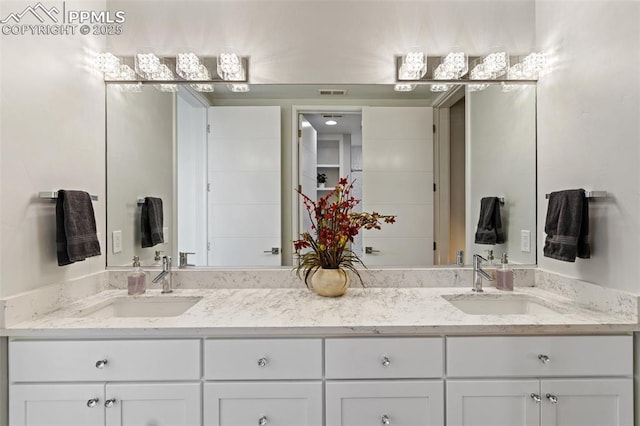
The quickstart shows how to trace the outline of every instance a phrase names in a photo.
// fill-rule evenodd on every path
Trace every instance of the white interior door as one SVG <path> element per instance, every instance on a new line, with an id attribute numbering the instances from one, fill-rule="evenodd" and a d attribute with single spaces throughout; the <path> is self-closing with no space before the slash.
<path id="1" fill-rule="evenodd" d="M 281 121 L 280 106 L 261 107 L 210 107 L 208 119 L 210 130 L 208 141 L 208 175 L 209 181 L 208 216 L 209 243 L 208 262 L 209 266 L 277 266 L 281 264 L 281 153 Z"/>
<path id="2" fill-rule="evenodd" d="M 433 264 L 434 219 L 433 192 L 434 173 L 433 168 L 433 115 L 431 107 L 364 107 L 362 111 L 363 201 L 363 211 L 397 215 L 397 224 L 382 226 L 381 230 L 363 231 L 363 244 L 366 248 L 362 259 L 367 266 L 421 266 Z M 366 247 L 371 247 L 372 253 L 367 253 Z"/>

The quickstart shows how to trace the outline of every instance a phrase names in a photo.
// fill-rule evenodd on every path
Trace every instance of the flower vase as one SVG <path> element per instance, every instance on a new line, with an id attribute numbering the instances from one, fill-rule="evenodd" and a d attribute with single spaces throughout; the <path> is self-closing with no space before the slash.
<path id="1" fill-rule="evenodd" d="M 345 270 L 341 269 L 329 269 L 319 268 L 314 272 L 310 278 L 310 287 L 317 295 L 328 297 L 338 297 L 344 295 L 349 286 L 349 276 Z"/>
<path id="2" fill-rule="evenodd" d="M 321 183 L 319 183 L 319 188 L 325 188 L 325 183 L 323 182 Z"/>

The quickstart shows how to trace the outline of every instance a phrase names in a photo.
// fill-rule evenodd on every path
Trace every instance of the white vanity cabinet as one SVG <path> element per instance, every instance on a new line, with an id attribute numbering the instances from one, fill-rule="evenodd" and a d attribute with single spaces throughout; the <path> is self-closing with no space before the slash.
<path id="1" fill-rule="evenodd" d="M 540 336 L 536 337 L 447 337 L 447 425 L 452 426 L 631 426 L 633 422 L 633 352 L 631 336 Z"/>
<path id="2" fill-rule="evenodd" d="M 326 412 L 326 424 L 333 426 L 362 426 L 379 424 L 384 425 L 413 426 L 413 425 L 436 426 L 444 424 L 443 339 L 438 337 L 400 338 L 384 337 L 386 338 L 365 338 L 325 339 Z"/>
<path id="3" fill-rule="evenodd" d="M 322 339 L 213 339 L 204 341 L 204 424 L 208 426 L 235 426 L 242 425 L 271 426 L 323 426 Z"/>
<path id="4" fill-rule="evenodd" d="M 9 343 L 10 426 L 104 426 L 135 426 L 143 424 L 197 426 L 201 424 L 201 368 L 199 340 L 168 339 L 164 340 L 108 340 L 52 341 L 17 340 Z"/>

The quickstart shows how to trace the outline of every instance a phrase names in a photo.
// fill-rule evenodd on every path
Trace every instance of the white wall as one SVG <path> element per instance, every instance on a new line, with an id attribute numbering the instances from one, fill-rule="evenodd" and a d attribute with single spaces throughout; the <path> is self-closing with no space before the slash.
<path id="1" fill-rule="evenodd" d="M 536 264 L 535 238 L 532 238 L 530 252 L 521 252 L 520 247 L 520 230 L 528 230 L 535 236 L 536 216 L 535 194 L 536 188 L 536 141 L 535 86 L 525 86 L 518 90 L 503 92 L 500 85 L 494 85 L 482 91 L 467 93 L 466 99 L 467 167 L 466 240 L 466 262 L 469 263 L 473 254 L 478 253 L 486 257 L 486 250 L 492 249 L 498 263 L 502 253 L 508 253 L 510 262 L 521 264 Z M 501 217 L 506 239 L 505 244 L 491 245 L 482 245 L 474 243 L 480 209 L 481 198 L 490 196 L 505 197 L 505 203 L 501 208 Z"/>
<path id="2" fill-rule="evenodd" d="M 433 54 L 443 54 L 455 45 L 471 53 L 486 53 L 492 46 L 501 45 L 514 52 L 528 52 L 534 47 L 534 0 L 473 1 L 337 1 L 317 0 L 295 1 L 226 0 L 208 1 L 130 1 L 109 1 L 110 7 L 126 10 L 127 18 L 125 33 L 110 38 L 113 52 L 131 55 L 144 46 L 150 46 L 160 54 L 170 54 L 187 46 L 199 54 L 215 56 L 226 46 L 234 47 L 240 54 L 250 56 L 250 78 L 252 83 L 394 83 L 394 57 L 412 46 L 423 45 Z"/>
<path id="3" fill-rule="evenodd" d="M 539 266 L 543 269 L 581 279 L 604 286 L 640 294 L 638 251 L 640 244 L 640 131 L 640 73 L 640 3 L 631 1 L 608 1 L 582 2 L 536 1 L 536 25 L 537 43 L 540 48 L 555 50 L 557 61 L 551 72 L 538 83 L 538 218 Z M 547 201 L 543 195 L 557 189 L 580 188 L 609 191 L 609 199 L 590 202 L 590 227 L 592 256 L 589 260 L 577 259 L 575 263 L 562 262 L 544 257 L 542 252 Z"/>
<path id="4" fill-rule="evenodd" d="M 107 114 L 109 118 L 107 128 L 107 174 L 108 178 L 107 195 L 109 203 L 107 207 L 108 219 L 107 238 L 108 266 L 131 266 L 133 256 L 139 256 L 142 266 L 153 264 L 155 251 L 164 251 L 164 255 L 174 255 L 172 233 L 173 213 L 174 104 L 175 94 L 160 91 L 151 86 L 144 86 L 142 93 L 121 92 L 117 86 L 108 86 L 107 91 Z M 149 248 L 142 248 L 140 227 L 141 205 L 137 205 L 137 199 L 148 196 L 161 198 L 163 202 L 163 223 L 170 233 L 164 237 L 165 244 L 161 243 Z M 114 254 L 112 250 L 112 232 L 117 230 L 122 231 L 122 252 Z"/>
<path id="5" fill-rule="evenodd" d="M 1 35 L 0 40 L 2 54 L 0 58 L 0 136 L 1 150 L 0 181 L 0 296 L 6 296 L 30 289 L 96 272 L 104 269 L 105 238 L 104 121 L 104 84 L 100 78 L 85 67 L 86 49 L 101 50 L 106 41 L 99 37 L 75 35 L 45 36 L 18 35 L 12 36 Z M 100 199 L 94 206 L 99 237 L 103 255 L 62 267 L 57 266 L 55 235 L 55 203 L 37 199 L 37 192 L 58 189 L 79 189 L 98 195 Z M 29 2 L 3 0 L 0 4 L 0 17 L 14 11 L 20 12 Z M 105 1 L 84 2 L 67 2 L 75 8 L 104 8 Z"/>

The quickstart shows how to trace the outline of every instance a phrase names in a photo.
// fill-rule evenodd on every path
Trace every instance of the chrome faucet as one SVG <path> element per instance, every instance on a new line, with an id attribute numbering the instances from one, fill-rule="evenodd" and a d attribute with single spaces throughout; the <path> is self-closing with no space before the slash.
<path id="1" fill-rule="evenodd" d="M 481 266 L 483 261 L 485 262 L 488 260 L 477 254 L 473 254 L 473 277 L 472 290 L 475 292 L 483 292 L 482 283 L 482 279 L 484 278 L 489 281 L 492 281 L 493 279 L 487 272 L 483 270 Z"/>
<path id="2" fill-rule="evenodd" d="M 163 256 L 162 259 L 163 268 L 161 272 L 152 280 L 153 283 L 157 283 L 162 280 L 162 293 L 169 293 L 173 292 L 172 285 L 171 262 L 171 256 Z"/>

